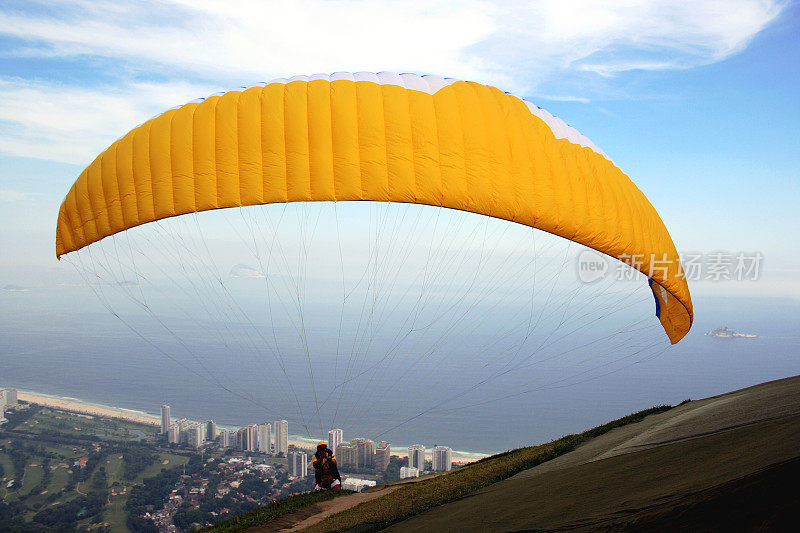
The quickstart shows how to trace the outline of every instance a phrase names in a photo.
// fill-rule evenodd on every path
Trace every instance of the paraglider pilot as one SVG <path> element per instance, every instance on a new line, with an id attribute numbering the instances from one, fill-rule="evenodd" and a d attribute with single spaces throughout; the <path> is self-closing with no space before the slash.
<path id="1" fill-rule="evenodd" d="M 316 480 L 315 490 L 320 490 L 341 489 L 341 477 L 338 468 L 336 459 L 333 453 L 327 446 L 326 441 L 319 441 L 314 457 L 313 466 L 315 470 L 315 482 Z"/>

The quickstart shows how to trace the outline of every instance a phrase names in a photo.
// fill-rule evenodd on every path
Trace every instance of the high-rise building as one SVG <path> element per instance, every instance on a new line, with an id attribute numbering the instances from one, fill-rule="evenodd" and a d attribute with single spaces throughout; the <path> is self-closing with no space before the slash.
<path id="1" fill-rule="evenodd" d="M 18 404 L 18 399 L 17 390 L 12 388 L 5 388 L 0 390 L 0 408 L 11 407 L 16 407 Z"/>
<path id="2" fill-rule="evenodd" d="M 177 424 L 171 424 L 168 429 L 167 434 L 168 443 L 172 443 L 176 444 L 180 443 L 181 437 L 180 426 Z"/>
<path id="3" fill-rule="evenodd" d="M 308 458 L 305 452 L 290 452 L 288 455 L 288 461 L 289 475 L 296 477 L 307 477 L 307 460 Z"/>
<path id="4" fill-rule="evenodd" d="M 183 444 L 187 443 L 187 439 L 188 435 L 187 430 L 191 423 L 187 418 L 184 417 L 177 419 L 175 423 L 179 429 L 179 443 Z"/>
<path id="5" fill-rule="evenodd" d="M 343 429 L 333 429 L 328 432 L 328 448 L 335 452 L 339 444 L 343 442 Z"/>
<path id="6" fill-rule="evenodd" d="M 386 470 L 390 462 L 391 451 L 390 444 L 385 441 L 380 441 L 375 450 L 375 457 L 374 466 L 376 470 L 382 471 Z"/>
<path id="7" fill-rule="evenodd" d="M 352 467 L 356 468 L 359 467 L 358 460 L 358 449 L 356 445 L 345 442 L 340 443 L 335 452 L 337 457 L 337 464 L 343 467 Z"/>
<path id="8" fill-rule="evenodd" d="M 200 447 L 204 441 L 204 429 L 202 424 L 197 423 L 193 423 L 186 428 L 186 432 L 187 436 L 186 440 L 188 445 L 196 448 Z"/>
<path id="9" fill-rule="evenodd" d="M 229 448 L 233 447 L 232 438 L 235 434 L 232 430 L 221 429 L 219 432 L 219 445 L 223 448 Z"/>
<path id="10" fill-rule="evenodd" d="M 217 438 L 218 434 L 218 430 L 216 425 L 213 420 L 208 420 L 206 423 L 206 440 L 213 441 Z"/>
<path id="11" fill-rule="evenodd" d="M 250 451 L 259 451 L 258 436 L 259 438 L 259 428 L 257 424 L 250 424 L 248 427 L 248 445 L 246 449 Z"/>
<path id="12" fill-rule="evenodd" d="M 276 420 L 274 425 L 275 439 L 275 454 L 283 453 L 285 457 L 288 453 L 288 422 L 285 420 Z"/>
<path id="13" fill-rule="evenodd" d="M 248 427 L 243 427 L 236 431 L 236 448 L 245 452 L 249 443 L 248 432 Z"/>
<path id="14" fill-rule="evenodd" d="M 258 452 L 258 424 L 251 424 L 240 429 L 236 433 L 236 447 L 242 451 L 251 452 Z"/>
<path id="15" fill-rule="evenodd" d="M 161 433 L 164 434 L 169 430 L 171 424 L 170 411 L 170 405 L 161 405 Z"/>
<path id="16" fill-rule="evenodd" d="M 351 444 L 357 446 L 357 467 L 365 467 L 369 468 L 374 466 L 375 446 L 372 440 L 364 438 L 355 438 L 351 440 Z"/>
<path id="17" fill-rule="evenodd" d="M 425 463 L 426 449 L 424 445 L 419 444 L 415 444 L 408 448 L 408 466 L 413 468 L 417 468 L 421 474 L 425 469 Z"/>
<path id="18" fill-rule="evenodd" d="M 451 471 L 452 467 L 452 451 L 450 447 L 437 445 L 433 447 L 432 454 L 432 470 L 435 472 Z"/>
<path id="19" fill-rule="evenodd" d="M 272 440 L 271 431 L 272 427 L 270 423 L 265 423 L 258 426 L 258 451 L 265 453 L 271 453 L 271 448 Z"/>

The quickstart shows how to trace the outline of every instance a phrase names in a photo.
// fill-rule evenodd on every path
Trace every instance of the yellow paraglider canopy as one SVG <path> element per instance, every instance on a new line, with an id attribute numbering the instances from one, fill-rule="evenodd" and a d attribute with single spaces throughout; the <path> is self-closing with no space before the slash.
<path id="1" fill-rule="evenodd" d="M 463 210 L 520 223 L 564 237 L 619 259 L 647 275 L 656 300 L 657 315 L 673 344 L 690 331 L 693 315 L 690 295 L 672 239 L 652 205 L 632 181 L 583 135 L 535 105 L 489 86 L 458 80 L 408 74 L 340 73 L 280 80 L 207 98 L 163 113 L 129 132 L 96 158 L 80 175 L 61 205 L 57 224 L 56 253 L 58 257 L 118 232 L 159 219 L 204 210 L 279 202 L 360 200 L 415 203 Z"/>

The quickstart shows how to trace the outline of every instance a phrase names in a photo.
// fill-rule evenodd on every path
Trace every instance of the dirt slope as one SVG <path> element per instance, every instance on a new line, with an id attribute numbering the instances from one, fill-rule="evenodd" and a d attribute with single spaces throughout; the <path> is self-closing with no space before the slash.
<path id="1" fill-rule="evenodd" d="M 249 533 L 295 532 L 311 526 L 334 514 L 356 506 L 360 504 L 383 496 L 398 489 L 401 485 L 392 485 L 381 489 L 338 497 L 327 501 L 319 502 L 271 521 L 265 525 L 252 527 L 244 530 Z"/>

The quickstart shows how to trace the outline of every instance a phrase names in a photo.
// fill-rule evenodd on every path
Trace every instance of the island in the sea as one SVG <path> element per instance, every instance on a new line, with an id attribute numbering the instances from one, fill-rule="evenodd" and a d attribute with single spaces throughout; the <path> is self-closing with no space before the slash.
<path id="1" fill-rule="evenodd" d="M 718 328 L 714 329 L 705 334 L 708 336 L 723 338 L 755 338 L 758 336 L 754 334 L 744 333 L 740 333 L 733 330 L 725 326 Z"/>

